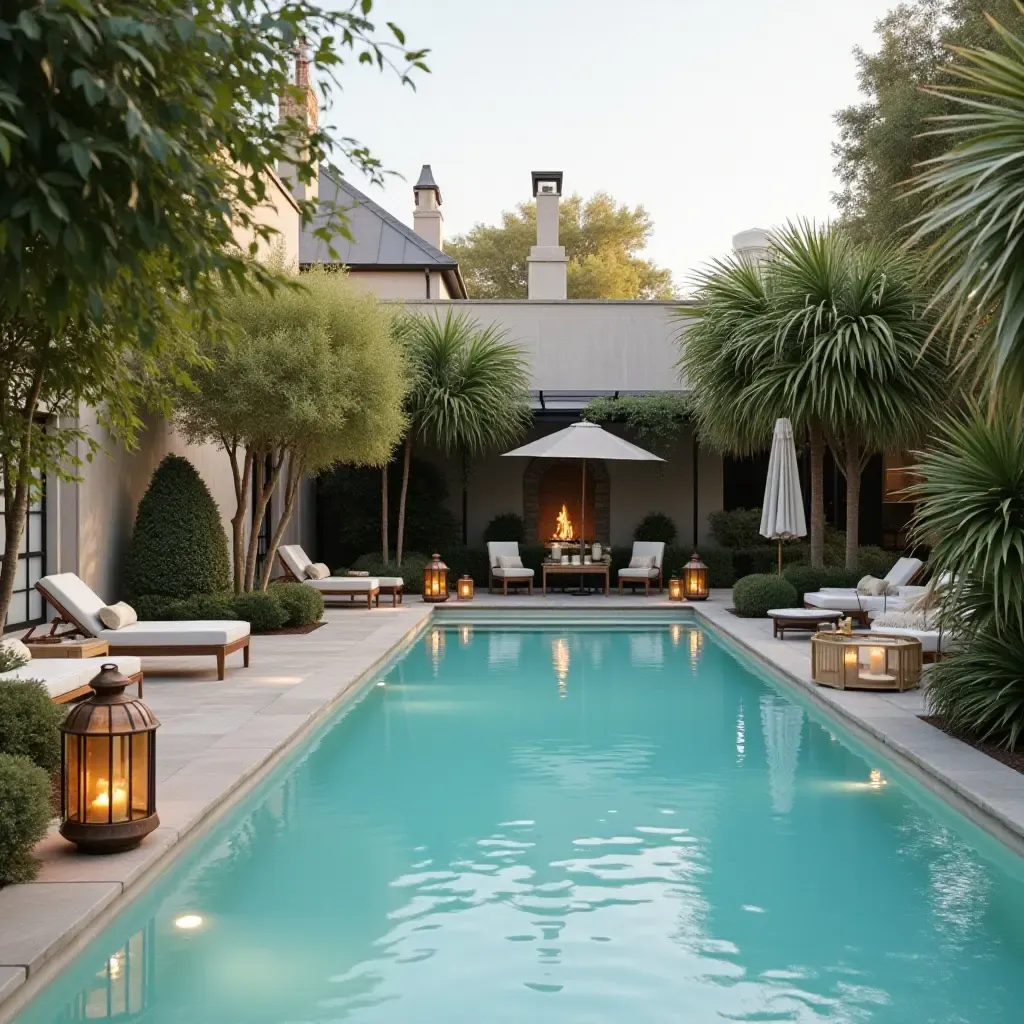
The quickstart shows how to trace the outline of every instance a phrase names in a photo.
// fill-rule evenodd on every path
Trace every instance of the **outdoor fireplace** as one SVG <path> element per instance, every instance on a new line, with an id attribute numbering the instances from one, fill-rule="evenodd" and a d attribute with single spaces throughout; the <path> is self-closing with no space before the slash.
<path id="1" fill-rule="evenodd" d="M 579 554 L 581 524 L 587 541 L 608 542 L 610 529 L 608 472 L 600 460 L 587 462 L 585 506 L 581 509 L 582 464 L 578 460 L 538 459 L 530 463 L 524 473 L 524 532 L 527 542 L 549 545 L 553 542 L 562 543 L 564 554 Z"/>

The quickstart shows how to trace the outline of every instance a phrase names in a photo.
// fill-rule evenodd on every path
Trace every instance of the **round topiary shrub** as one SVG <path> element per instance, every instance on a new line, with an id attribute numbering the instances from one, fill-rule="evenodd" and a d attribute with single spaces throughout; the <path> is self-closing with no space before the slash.
<path id="1" fill-rule="evenodd" d="M 520 543 L 524 542 L 524 524 L 521 516 L 514 513 L 505 513 L 494 517 L 488 524 L 483 533 L 483 542 L 500 541 L 514 541 Z"/>
<path id="2" fill-rule="evenodd" d="M 234 599 L 235 618 L 249 622 L 253 633 L 266 632 L 282 628 L 286 623 L 287 614 L 273 592 L 253 591 L 237 595 Z"/>
<path id="3" fill-rule="evenodd" d="M 125 568 L 125 587 L 130 600 L 142 595 L 158 595 L 181 598 L 227 590 L 231 587 L 227 541 L 218 507 L 205 483 L 191 463 L 185 458 L 169 454 L 154 472 L 149 488 L 139 504 Z"/>
<path id="4" fill-rule="evenodd" d="M 288 627 L 299 627 L 313 624 L 322 618 L 324 610 L 324 600 L 322 594 L 317 590 L 301 583 L 288 582 L 273 583 L 268 592 L 275 597 L 285 612 L 286 618 L 284 625 Z"/>
<path id="5" fill-rule="evenodd" d="M 744 577 L 736 582 L 733 589 L 733 602 L 736 613 L 744 617 L 765 617 L 769 609 L 794 607 L 797 603 L 797 593 L 795 587 L 787 579 L 776 574 L 757 574 Z"/>
<path id="6" fill-rule="evenodd" d="M 674 544 L 677 534 L 677 529 L 673 520 L 665 514 L 659 512 L 649 514 L 643 518 L 634 530 L 634 540 L 648 542 L 663 542 L 667 545 Z"/>
<path id="7" fill-rule="evenodd" d="M 35 764 L 50 774 L 60 767 L 61 738 L 59 728 L 66 710 L 53 702 L 44 684 L 36 679 L 0 681 L 0 753 L 27 757 Z"/>
<path id="8" fill-rule="evenodd" d="M 38 871 L 38 865 L 31 855 L 32 847 L 45 836 L 51 813 L 51 785 L 48 773 L 24 756 L 0 753 L 0 885 L 32 881 Z"/>

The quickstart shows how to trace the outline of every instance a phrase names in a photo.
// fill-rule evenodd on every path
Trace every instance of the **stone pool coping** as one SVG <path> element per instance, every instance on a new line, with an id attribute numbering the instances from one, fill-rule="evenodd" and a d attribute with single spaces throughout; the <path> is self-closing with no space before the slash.
<path id="1" fill-rule="evenodd" d="M 0 889 L 0 1024 L 10 1021 L 86 944 L 171 864 L 174 858 L 257 785 L 400 648 L 427 627 L 436 608 L 413 599 L 399 608 L 328 610 L 326 626 L 306 636 L 255 637 L 252 669 L 231 671 L 220 684 L 202 663 L 155 661 L 147 669 L 147 700 L 165 725 L 158 735 L 158 807 L 162 826 L 136 851 L 103 857 L 80 856 L 53 831 L 35 850 L 43 862 L 37 881 Z M 720 591 L 707 602 L 691 605 L 671 603 L 662 597 L 518 598 L 481 594 L 466 611 L 492 608 L 583 613 L 602 611 L 646 613 L 684 610 L 731 640 L 776 676 L 837 718 L 854 736 L 884 753 L 954 808 L 1024 856 L 1024 777 L 919 719 L 924 701 L 919 691 L 885 695 L 823 689 L 810 684 L 810 643 L 806 637 L 773 640 L 770 620 L 740 619 L 729 611 L 730 592 Z M 459 605 L 451 603 L 438 616 L 450 621 L 459 614 Z"/>

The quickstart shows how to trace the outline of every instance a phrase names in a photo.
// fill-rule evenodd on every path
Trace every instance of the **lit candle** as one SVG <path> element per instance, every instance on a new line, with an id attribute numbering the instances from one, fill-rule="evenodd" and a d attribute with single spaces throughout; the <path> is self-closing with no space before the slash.
<path id="1" fill-rule="evenodd" d="M 110 805 L 110 788 L 106 779 L 102 778 L 97 781 L 98 794 L 91 803 L 92 809 L 108 817 Z M 124 782 L 116 783 L 113 788 L 113 815 L 115 819 L 126 817 L 127 807 L 127 788 Z"/>
<path id="2" fill-rule="evenodd" d="M 857 668 L 858 664 L 858 647 L 851 645 L 844 647 L 844 667 L 848 670 L 853 670 Z"/>
<path id="3" fill-rule="evenodd" d="M 689 587 L 691 593 L 697 593 L 697 583 L 696 579 L 691 579 L 690 584 L 690 589 Z"/>
<path id="4" fill-rule="evenodd" d="M 872 675 L 884 675 L 886 666 L 886 653 L 884 648 L 880 647 L 872 647 L 869 652 L 869 669 Z"/>

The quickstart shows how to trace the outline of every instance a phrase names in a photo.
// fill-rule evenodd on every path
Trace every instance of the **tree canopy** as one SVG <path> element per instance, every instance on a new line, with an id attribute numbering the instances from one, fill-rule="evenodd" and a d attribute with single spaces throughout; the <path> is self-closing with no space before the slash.
<path id="1" fill-rule="evenodd" d="M 600 191 L 585 201 L 578 193 L 561 199 L 559 213 L 559 239 L 568 256 L 567 293 L 570 299 L 619 299 L 672 298 L 675 293 L 670 271 L 658 267 L 641 255 L 655 228 L 644 207 L 619 204 L 608 194 Z M 532 202 L 519 204 L 515 210 L 503 212 L 501 225 L 476 224 L 467 234 L 455 237 L 446 244 L 446 252 L 459 261 L 471 298 L 527 298 L 529 250 L 536 242 L 536 205 Z"/>
<path id="2" fill-rule="evenodd" d="M 863 102 L 846 107 L 834 116 L 841 134 L 834 148 L 836 172 L 843 188 L 834 196 L 847 228 L 859 239 L 885 240 L 904 232 L 905 226 L 921 213 L 928 196 L 919 192 L 908 195 L 907 184 L 922 162 L 936 157 L 948 147 L 948 139 L 932 134 L 938 125 L 929 119 L 952 114 L 955 105 L 940 94 L 925 91 L 922 87 L 949 82 L 954 56 L 951 46 L 972 47 L 996 45 L 998 37 L 984 14 L 1012 23 L 1020 16 L 1015 0 L 912 0 L 897 6 L 876 23 L 877 52 L 858 47 L 854 50 Z"/>

